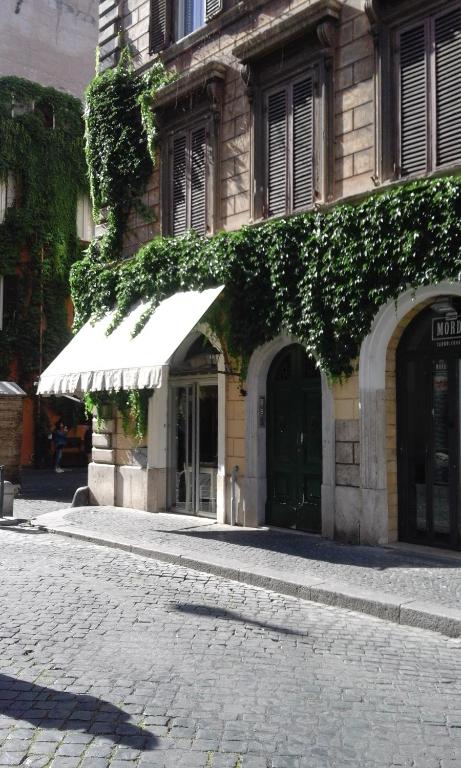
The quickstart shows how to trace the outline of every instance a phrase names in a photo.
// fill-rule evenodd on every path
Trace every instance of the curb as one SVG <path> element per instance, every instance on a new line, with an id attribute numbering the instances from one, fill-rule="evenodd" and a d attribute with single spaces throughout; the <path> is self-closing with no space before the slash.
<path id="1" fill-rule="evenodd" d="M 366 588 L 329 579 L 323 580 L 305 575 L 298 580 L 286 579 L 282 573 L 270 568 L 256 566 L 250 570 L 237 567 L 231 567 L 215 558 L 191 558 L 167 548 L 142 546 L 134 544 L 127 540 L 113 539 L 96 535 L 84 529 L 47 526 L 40 522 L 40 517 L 30 521 L 31 526 L 49 533 L 127 552 L 144 557 L 182 566 L 281 594 L 325 605 L 354 611 L 397 624 L 433 631 L 451 638 L 461 638 L 461 610 L 432 602 L 415 599 L 409 599 L 401 595 Z"/>

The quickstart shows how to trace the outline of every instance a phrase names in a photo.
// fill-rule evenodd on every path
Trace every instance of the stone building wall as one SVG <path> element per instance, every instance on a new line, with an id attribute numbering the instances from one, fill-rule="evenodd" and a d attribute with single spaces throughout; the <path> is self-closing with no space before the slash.
<path id="1" fill-rule="evenodd" d="M 4 396 L 0 395 L 0 465 L 5 465 L 6 469 L 6 479 L 17 483 L 21 460 L 21 452 L 23 425 L 23 397 Z"/>
<path id="2" fill-rule="evenodd" d="M 169 70 L 181 74 L 210 61 L 219 61 L 228 67 L 225 84 L 220 129 L 219 213 L 215 229 L 235 230 L 252 221 L 251 191 L 251 105 L 241 73 L 241 62 L 232 55 L 234 47 L 253 34 L 270 30 L 289 9 L 290 14 L 314 4 L 315 0 L 271 0 L 264 2 L 253 0 L 246 15 L 221 28 L 219 17 L 206 26 L 206 35 L 198 30 L 188 37 L 172 45 L 161 54 Z M 331 151 L 333 172 L 330 198 L 325 203 L 373 190 L 375 172 L 374 77 L 374 55 L 373 40 L 362 0 L 345 0 L 334 48 Z M 118 23 L 135 55 L 135 64 L 142 70 L 155 58 L 149 54 L 149 0 L 127 0 L 121 5 L 114 0 L 105 0 L 109 19 L 116 10 L 119 15 Z M 127 253 L 131 252 L 160 232 L 160 167 L 156 168 L 143 201 L 153 211 L 155 222 L 149 225 L 139 214 L 133 214 L 126 243 Z M 104 51 L 107 57 L 102 66 L 106 66 L 116 61 L 112 51 L 119 38 L 113 37 L 110 46 Z"/>

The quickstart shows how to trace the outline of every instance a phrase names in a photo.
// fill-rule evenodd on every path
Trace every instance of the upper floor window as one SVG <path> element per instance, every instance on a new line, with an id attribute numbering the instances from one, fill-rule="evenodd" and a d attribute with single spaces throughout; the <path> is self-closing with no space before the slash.
<path id="1" fill-rule="evenodd" d="M 271 88 L 264 93 L 264 103 L 263 107 L 265 142 L 265 196 L 263 213 L 269 216 L 286 214 L 307 208 L 313 204 L 315 196 L 315 156 L 314 151 L 316 135 L 315 75 L 312 71 L 287 83 Z"/>
<path id="2" fill-rule="evenodd" d="M 183 234 L 192 228 L 199 234 L 204 235 L 207 231 L 207 199 L 208 155 L 209 151 L 206 124 L 200 123 L 193 127 L 174 132 L 170 137 L 170 157 L 169 180 L 170 217 L 169 228 L 170 234 L 175 236 Z"/>
<path id="3" fill-rule="evenodd" d="M 182 39 L 201 27 L 220 13 L 223 9 L 223 0 L 172 0 L 150 0 L 150 15 L 149 44 L 150 52 L 154 53 L 164 49 L 173 41 Z"/>
<path id="4" fill-rule="evenodd" d="M 424 173 L 461 163 L 461 132 L 459 128 L 461 121 L 461 5 L 457 5 L 399 29 L 397 33 L 398 63 L 398 113 L 399 117 L 398 170 L 401 176 Z"/>
<path id="5" fill-rule="evenodd" d="M 175 39 L 178 40 L 186 36 L 202 26 L 205 22 L 205 0 L 175 0 L 174 14 L 175 30 Z"/>

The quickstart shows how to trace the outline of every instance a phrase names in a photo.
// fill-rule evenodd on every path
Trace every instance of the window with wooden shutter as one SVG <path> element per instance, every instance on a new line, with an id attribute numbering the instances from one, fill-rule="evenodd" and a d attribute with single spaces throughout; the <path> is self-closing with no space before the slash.
<path id="1" fill-rule="evenodd" d="M 293 85 L 293 105 L 292 109 L 293 115 L 293 160 L 292 164 L 293 170 L 293 201 L 292 206 L 293 210 L 310 206 L 314 201 L 313 168 L 314 138 L 314 123 L 313 116 L 314 112 L 313 89 L 312 77 Z"/>
<path id="2" fill-rule="evenodd" d="M 267 207 L 269 216 L 282 214 L 286 211 L 288 191 L 287 187 L 288 127 L 288 119 L 287 88 L 269 95 L 267 102 L 267 170 L 268 174 L 267 185 Z"/>
<path id="3" fill-rule="evenodd" d="M 170 4 L 169 0 L 150 0 L 150 14 L 149 37 L 149 49 L 150 53 L 155 53 L 164 49 L 170 43 Z"/>
<path id="4" fill-rule="evenodd" d="M 267 96 L 265 104 L 266 120 L 266 211 L 269 216 L 279 215 L 308 207 L 314 203 L 314 91 L 313 78 L 310 76 L 270 92 Z"/>
<path id="5" fill-rule="evenodd" d="M 206 132 L 204 126 L 192 132 L 191 137 L 191 173 L 190 196 L 191 218 L 191 227 L 199 234 L 205 235 L 206 231 Z"/>
<path id="6" fill-rule="evenodd" d="M 411 29 L 402 32 L 400 36 L 400 118 L 401 134 L 400 159 L 401 175 L 403 176 L 425 170 L 427 165 L 427 72 L 426 49 L 426 24 L 421 24 Z"/>
<path id="7" fill-rule="evenodd" d="M 461 8 L 456 8 L 450 12 L 435 18 L 434 33 L 435 73 L 436 136 L 436 165 L 454 164 L 461 161 Z"/>
<path id="8" fill-rule="evenodd" d="M 187 164 L 187 136 L 184 134 L 174 138 L 173 145 L 172 176 L 172 234 L 176 236 L 184 233 L 187 229 L 187 186 L 186 182 Z"/>
<path id="9" fill-rule="evenodd" d="M 180 235 L 193 228 L 198 234 L 207 234 L 207 134 L 205 124 L 174 135 L 172 142 L 171 185 L 171 231 L 173 235 Z"/>
<path id="10" fill-rule="evenodd" d="M 461 6 L 459 2 L 449 10 L 430 16 L 399 32 L 399 78 L 400 172 L 401 176 L 429 172 L 438 168 L 461 163 L 461 134 L 459 127 L 461 120 Z"/>
<path id="11" fill-rule="evenodd" d="M 223 7 L 223 0 L 206 0 L 206 20 L 208 21 L 215 17 L 222 11 Z"/>

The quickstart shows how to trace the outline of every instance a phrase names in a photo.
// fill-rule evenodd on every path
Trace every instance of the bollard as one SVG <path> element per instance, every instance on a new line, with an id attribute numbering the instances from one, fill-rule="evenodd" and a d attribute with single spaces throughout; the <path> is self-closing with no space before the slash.
<path id="1" fill-rule="evenodd" d="M 0 518 L 3 517 L 4 499 L 4 492 L 5 472 L 5 467 L 4 465 L 0 465 Z"/>

